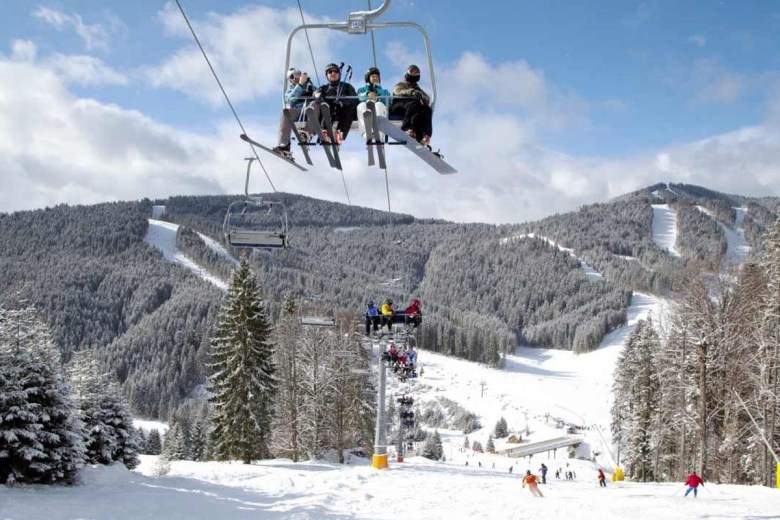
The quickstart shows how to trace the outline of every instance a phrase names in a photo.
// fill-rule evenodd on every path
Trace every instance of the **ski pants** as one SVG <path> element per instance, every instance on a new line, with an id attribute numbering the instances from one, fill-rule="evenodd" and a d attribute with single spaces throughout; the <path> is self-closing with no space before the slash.
<path id="1" fill-rule="evenodd" d="M 367 110 L 367 106 L 365 102 L 363 102 L 358 105 L 357 110 L 358 117 L 357 118 L 359 127 L 364 140 L 366 139 L 366 132 L 365 123 L 362 116 L 363 112 Z M 381 102 L 375 102 L 376 115 L 379 116 L 387 117 L 387 108 L 385 104 Z M 384 135 L 380 133 L 379 141 L 384 141 Z"/>
<path id="2" fill-rule="evenodd" d="M 413 130 L 418 141 L 422 139 L 425 135 L 432 137 L 432 112 L 431 107 L 415 99 L 407 104 L 402 126 L 402 130 Z"/>
<path id="3" fill-rule="evenodd" d="M 378 316 L 365 316 L 365 335 L 369 337 L 371 330 L 373 324 L 373 332 L 377 332 L 379 325 L 380 321 L 380 317 Z"/>
<path id="4" fill-rule="evenodd" d="M 599 483 L 601 487 L 606 487 L 606 484 L 605 479 L 599 479 Z"/>
<path id="5" fill-rule="evenodd" d="M 686 492 L 684 496 L 686 496 L 687 497 L 690 492 L 693 491 L 694 496 L 696 499 L 697 495 L 697 487 L 689 487 Z"/>
<path id="6" fill-rule="evenodd" d="M 543 497 L 543 495 L 539 488 L 537 484 L 533 483 L 535 484 L 529 484 L 529 489 L 532 495 L 538 497 Z"/>
<path id="7" fill-rule="evenodd" d="M 326 99 L 330 109 L 331 117 L 334 128 L 342 133 L 345 140 L 351 128 L 351 123 L 357 119 L 357 105 L 356 100 L 348 100 Z M 312 104 L 317 112 L 321 125 L 325 125 L 320 114 L 320 107 L 318 102 L 314 101 Z"/>
<path id="8" fill-rule="evenodd" d="M 291 135 L 292 131 L 292 127 L 290 123 L 283 113 L 282 113 L 280 117 L 278 133 L 278 145 L 286 146 L 290 144 Z M 302 115 L 304 108 L 290 108 L 289 110 L 290 116 L 293 121 L 303 120 Z M 317 117 L 320 118 L 320 106 L 316 103 L 311 104 Z"/>

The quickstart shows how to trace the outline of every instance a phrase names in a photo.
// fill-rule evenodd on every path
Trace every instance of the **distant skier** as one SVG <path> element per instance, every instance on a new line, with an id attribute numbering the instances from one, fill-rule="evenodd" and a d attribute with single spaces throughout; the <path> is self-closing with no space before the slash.
<path id="1" fill-rule="evenodd" d="M 598 477 L 599 485 L 602 487 L 606 487 L 606 478 L 604 473 L 600 468 L 598 471 Z"/>
<path id="2" fill-rule="evenodd" d="M 704 481 L 700 478 L 694 470 L 686 479 L 685 484 L 688 488 L 684 496 L 688 496 L 688 495 L 692 490 L 696 499 L 697 497 L 697 489 L 699 485 L 704 485 Z"/>
<path id="3" fill-rule="evenodd" d="M 509 473 L 512 474 L 513 472 L 513 466 L 510 466 L 509 469 Z"/>
<path id="4" fill-rule="evenodd" d="M 542 479 L 542 483 L 546 485 L 546 476 L 548 469 L 547 467 L 543 462 L 540 467 L 540 472 Z"/>
<path id="5" fill-rule="evenodd" d="M 532 474 L 530 470 L 526 470 L 526 475 L 523 479 L 522 487 L 528 486 L 530 491 L 534 496 L 539 497 L 544 497 L 538 487 L 537 481 L 537 477 Z"/>
<path id="6" fill-rule="evenodd" d="M 365 335 L 369 336 L 373 325 L 373 331 L 375 334 L 377 333 L 380 321 L 380 315 L 379 310 L 375 305 L 373 301 L 368 301 L 366 306 L 365 317 Z"/>

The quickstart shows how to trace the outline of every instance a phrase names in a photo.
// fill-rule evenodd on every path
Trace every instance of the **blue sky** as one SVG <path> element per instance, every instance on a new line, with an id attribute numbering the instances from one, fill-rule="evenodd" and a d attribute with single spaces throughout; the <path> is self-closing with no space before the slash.
<path id="1" fill-rule="evenodd" d="M 557 0 L 483 3 L 436 0 L 395 0 L 382 21 L 415 21 L 427 29 L 433 47 L 439 94 L 433 141 L 462 173 L 443 179 L 418 165 L 409 153 L 391 156 L 395 210 L 456 220 L 522 221 L 600 200 L 659 181 L 695 182 L 719 190 L 749 194 L 778 194 L 777 144 L 780 115 L 780 4 L 764 1 L 583 1 Z M 247 151 L 236 139 L 238 130 L 174 3 L 70 0 L 66 2 L 5 1 L 0 27 L 0 106 L 6 113 L 7 144 L 0 146 L 0 162 L 19 184 L 0 198 L 0 212 L 55 204 L 193 193 L 236 192 L 241 187 L 232 171 Z M 181 0 L 243 120 L 265 143 L 274 144 L 287 32 L 300 20 L 296 1 Z M 322 31 L 312 35 L 318 69 L 330 61 L 348 61 L 355 69 L 353 81 L 357 86 L 371 60 L 370 40 Z M 303 179 L 273 157 L 262 158 L 278 189 L 343 201 L 343 187 L 322 163 Z M 421 61 L 421 42 L 413 31 L 388 30 L 376 33 L 378 58 L 385 85 L 390 87 L 410 61 Z M 384 208 L 376 170 L 367 168 L 359 138 L 351 138 L 343 150 L 350 168 L 344 172 L 358 204 Z M 366 9 L 366 1 L 302 1 L 307 21 L 344 21 L 349 11 Z M 312 71 L 304 39 L 294 41 L 295 65 Z M 19 140 L 17 128 L 28 128 L 32 139 Z M 46 164 L 68 164 L 69 176 Z M 267 191 L 269 186 L 258 181 L 255 191 Z"/>

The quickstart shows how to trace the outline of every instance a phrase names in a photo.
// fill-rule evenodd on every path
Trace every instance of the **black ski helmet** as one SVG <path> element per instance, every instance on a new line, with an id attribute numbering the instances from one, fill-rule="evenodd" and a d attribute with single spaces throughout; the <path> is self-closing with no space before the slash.
<path id="1" fill-rule="evenodd" d="M 404 77 L 405 81 L 412 83 L 417 83 L 420 78 L 420 70 L 418 66 L 413 64 L 406 68 L 406 72 Z M 412 72 L 412 71 L 416 71 L 416 74 Z"/>
<path id="2" fill-rule="evenodd" d="M 369 83 L 370 81 L 370 77 L 372 74 L 376 74 L 380 79 L 380 83 L 381 81 L 381 77 L 380 70 L 376 67 L 370 67 L 366 72 L 364 77 L 365 81 L 365 83 Z"/>
<path id="3" fill-rule="evenodd" d="M 327 74 L 328 71 L 333 70 L 341 71 L 341 69 L 339 65 L 335 63 L 329 63 L 325 68 L 325 73 Z"/>

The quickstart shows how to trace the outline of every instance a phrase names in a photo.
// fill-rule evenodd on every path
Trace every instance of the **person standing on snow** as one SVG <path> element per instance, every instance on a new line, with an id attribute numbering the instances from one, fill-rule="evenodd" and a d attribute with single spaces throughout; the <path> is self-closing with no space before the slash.
<path id="1" fill-rule="evenodd" d="M 546 476 L 548 469 L 547 467 L 543 462 L 540 467 L 540 471 L 542 479 L 542 483 L 546 485 Z"/>
<path id="2" fill-rule="evenodd" d="M 700 478 L 694 470 L 686 479 L 685 484 L 688 488 L 684 496 L 687 497 L 690 492 L 693 491 L 694 497 L 697 498 L 697 489 L 699 485 L 704 485 L 704 481 Z"/>
<path id="3" fill-rule="evenodd" d="M 538 487 L 537 480 L 538 480 L 536 476 L 532 474 L 530 470 L 527 470 L 524 479 L 523 477 L 522 487 L 526 487 L 528 484 L 529 489 L 533 496 L 540 497 L 544 497 Z"/>
<path id="4" fill-rule="evenodd" d="M 604 473 L 600 468 L 598 471 L 598 477 L 599 485 L 602 487 L 606 487 L 606 478 Z"/>

